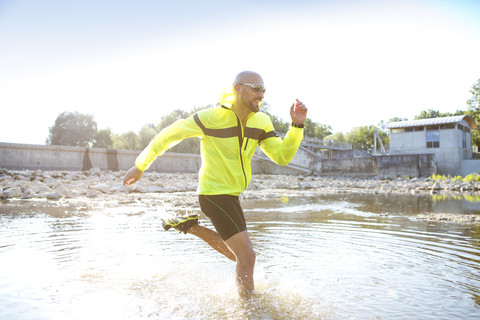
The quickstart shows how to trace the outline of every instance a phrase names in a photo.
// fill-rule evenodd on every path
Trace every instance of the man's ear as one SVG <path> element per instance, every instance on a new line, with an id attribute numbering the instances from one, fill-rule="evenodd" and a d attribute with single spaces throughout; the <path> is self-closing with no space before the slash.
<path id="1" fill-rule="evenodd" d="M 240 91 L 240 87 L 242 87 L 238 84 L 235 84 L 234 87 L 235 92 L 238 93 Z"/>

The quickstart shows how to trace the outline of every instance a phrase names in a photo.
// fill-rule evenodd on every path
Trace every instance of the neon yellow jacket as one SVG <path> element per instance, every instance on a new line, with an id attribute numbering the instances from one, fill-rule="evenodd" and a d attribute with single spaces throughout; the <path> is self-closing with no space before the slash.
<path id="1" fill-rule="evenodd" d="M 237 116 L 233 110 L 225 106 L 221 106 L 200 111 L 189 118 L 177 121 L 160 132 L 156 136 L 137 158 L 135 163 L 138 170 L 145 171 L 155 159 L 171 147 L 185 138 L 198 137 L 202 138 L 201 149 L 202 165 L 199 172 L 199 179 L 198 194 L 215 195 L 221 194 L 238 195 L 246 189 L 251 179 L 251 160 L 258 144 L 267 156 L 279 165 L 287 165 L 293 158 L 303 138 L 303 129 L 294 127 L 290 128 L 283 141 L 275 132 L 270 117 L 263 112 L 251 113 L 246 122 L 246 129 L 244 130 Z"/>

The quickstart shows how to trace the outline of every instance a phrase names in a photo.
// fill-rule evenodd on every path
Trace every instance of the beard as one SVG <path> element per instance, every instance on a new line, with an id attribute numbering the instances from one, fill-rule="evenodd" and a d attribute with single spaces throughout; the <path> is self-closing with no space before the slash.
<path id="1" fill-rule="evenodd" d="M 245 104 L 249 110 L 256 113 L 257 112 L 260 110 L 262 100 L 254 99 L 256 100 L 254 100 L 247 104 Z"/>

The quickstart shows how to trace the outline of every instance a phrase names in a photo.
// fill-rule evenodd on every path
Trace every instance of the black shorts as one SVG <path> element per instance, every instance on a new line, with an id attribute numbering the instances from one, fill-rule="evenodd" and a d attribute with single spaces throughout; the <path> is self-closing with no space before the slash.
<path id="1" fill-rule="evenodd" d="M 238 196 L 226 195 L 199 195 L 199 202 L 202 212 L 209 218 L 220 236 L 224 241 L 236 234 L 241 232 L 247 230 L 246 224 L 242 208 L 241 208 Z"/>

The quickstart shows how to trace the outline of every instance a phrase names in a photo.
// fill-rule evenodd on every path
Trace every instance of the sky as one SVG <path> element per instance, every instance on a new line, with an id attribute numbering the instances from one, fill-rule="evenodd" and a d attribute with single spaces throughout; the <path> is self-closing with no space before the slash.
<path id="1" fill-rule="evenodd" d="M 142 0 L 135 1 L 115 0 L 58 0 L 28 1 L 0 0 L 0 142 L 43 144 L 59 113 L 76 111 L 93 115 L 99 129 L 110 128 L 113 133 L 138 132 L 146 124 L 158 124 L 163 116 L 175 109 L 191 110 L 195 107 L 215 104 L 223 86 L 231 84 L 237 73 L 246 70 L 258 71 L 263 77 L 266 89 L 265 100 L 271 107 L 272 113 L 289 122 L 289 108 L 296 97 L 307 105 L 309 119 L 332 127 L 333 132 L 348 132 L 354 127 L 373 125 L 397 117 L 411 119 L 423 110 L 431 109 L 447 112 L 466 110 L 471 88 L 480 76 L 480 0 L 402 0 L 364 1 L 344 0 L 330 1 L 294 0 L 235 1 L 225 0 L 182 1 Z"/>

